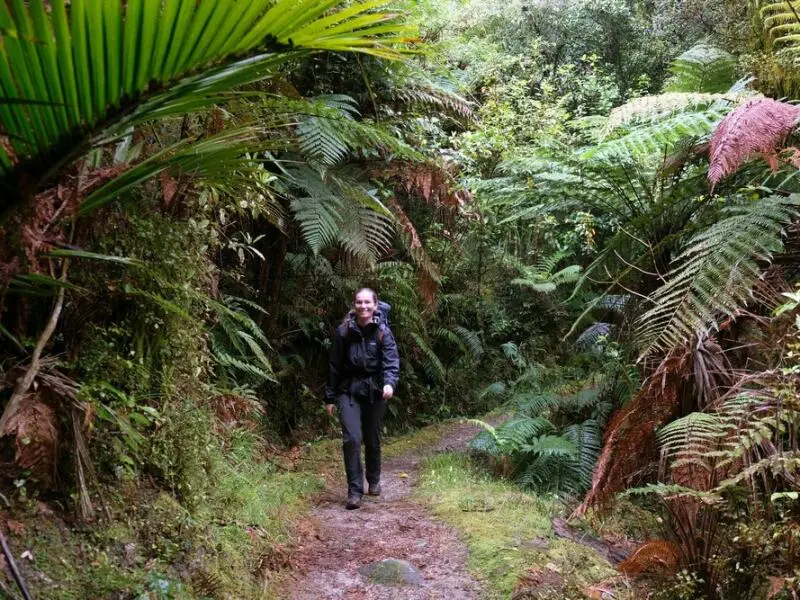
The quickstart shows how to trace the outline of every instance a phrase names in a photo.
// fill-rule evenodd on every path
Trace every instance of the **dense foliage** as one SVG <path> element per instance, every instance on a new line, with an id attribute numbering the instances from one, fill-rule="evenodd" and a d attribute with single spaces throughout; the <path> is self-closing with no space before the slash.
<path id="1" fill-rule="evenodd" d="M 794 3 L 659 0 L 324 2 L 316 1 L 32 2 L 0 4 L 0 378 L 3 500 L 22 515 L 57 505 L 60 518 L 108 522 L 93 551 L 128 539 L 134 550 L 102 559 L 109 572 L 123 564 L 125 576 L 74 581 L 89 596 L 109 593 L 252 597 L 277 563 L 277 509 L 259 496 L 284 449 L 336 431 L 321 405 L 330 335 L 361 285 L 373 286 L 388 303 L 403 362 L 400 388 L 389 406 L 388 430 L 397 431 L 455 416 L 476 417 L 504 402 L 510 420 L 485 427 L 472 447 L 495 472 L 539 493 L 555 493 L 585 512 L 610 504 L 622 491 L 663 513 L 664 539 L 683 574 L 665 573 L 664 598 L 758 597 L 767 586 L 796 586 L 798 463 L 797 256 L 800 207 L 795 140 L 797 80 Z M 314 483 L 287 472 L 281 483 L 293 496 L 312 490 Z M 131 566 L 157 565 L 148 578 Z M 630 574 L 649 571 L 645 558 Z M 221 525 L 221 507 L 234 507 Z"/>

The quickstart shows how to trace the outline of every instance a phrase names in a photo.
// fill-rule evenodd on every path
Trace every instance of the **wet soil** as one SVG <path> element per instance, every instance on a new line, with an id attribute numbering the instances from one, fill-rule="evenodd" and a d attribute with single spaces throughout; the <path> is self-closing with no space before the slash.
<path id="1" fill-rule="evenodd" d="M 414 501 L 411 493 L 416 481 L 419 462 L 428 453 L 464 449 L 477 430 L 471 425 L 454 424 L 442 437 L 437 445 L 426 449 L 416 449 L 403 456 L 384 459 L 382 471 L 382 496 L 376 497 L 364 496 L 361 509 L 348 511 L 344 507 L 346 489 L 341 479 L 329 481 L 310 517 L 303 527 L 304 532 L 293 555 L 294 575 L 285 594 L 293 600 L 478 600 L 484 596 L 482 584 L 474 579 L 466 569 L 467 549 L 452 529 L 434 519 L 421 504 Z M 372 583 L 358 573 L 360 567 L 387 558 L 404 559 L 422 571 L 422 585 L 395 586 Z"/>

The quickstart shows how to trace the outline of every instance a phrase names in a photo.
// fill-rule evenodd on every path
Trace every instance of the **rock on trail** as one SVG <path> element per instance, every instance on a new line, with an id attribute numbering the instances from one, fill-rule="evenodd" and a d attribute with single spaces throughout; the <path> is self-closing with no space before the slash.
<path id="1" fill-rule="evenodd" d="M 383 460 L 382 495 L 376 498 L 364 495 L 361 510 L 344 510 L 345 486 L 342 482 L 332 483 L 324 492 L 310 518 L 314 530 L 302 539 L 293 558 L 297 568 L 287 595 L 293 600 L 477 600 L 484 597 L 482 585 L 471 577 L 466 568 L 467 550 L 454 530 L 432 518 L 421 505 L 413 501 L 411 493 L 422 452 L 417 451 L 403 456 Z M 455 425 L 444 436 L 435 450 L 462 448 L 477 430 L 473 426 Z M 381 575 L 389 577 L 389 581 L 380 579 Z"/>

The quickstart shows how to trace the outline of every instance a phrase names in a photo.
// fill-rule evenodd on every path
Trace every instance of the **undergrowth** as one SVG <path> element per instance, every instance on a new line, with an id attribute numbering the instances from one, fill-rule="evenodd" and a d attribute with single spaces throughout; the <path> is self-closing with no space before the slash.
<path id="1" fill-rule="evenodd" d="M 309 497 L 321 488 L 323 481 L 314 469 L 287 470 L 263 458 L 263 441 L 248 432 L 240 431 L 228 436 L 210 436 L 219 446 L 206 455 L 204 480 L 190 502 L 180 502 L 176 497 L 154 486 L 128 480 L 106 493 L 112 520 L 84 526 L 57 518 L 46 503 L 30 501 L 5 520 L 25 525 L 10 527 L 10 542 L 17 556 L 28 550 L 32 559 L 22 561 L 25 575 L 35 597 L 56 600 L 83 598 L 189 599 L 235 597 L 263 598 L 267 580 L 284 566 L 291 539 L 291 523 L 306 511 Z M 322 459 L 314 448 L 307 459 L 318 465 Z"/>
<path id="2" fill-rule="evenodd" d="M 582 598 L 581 588 L 615 575 L 614 569 L 591 549 L 567 540 L 554 538 L 551 519 L 564 508 L 555 498 L 528 494 L 508 482 L 493 479 L 489 474 L 477 469 L 465 454 L 445 453 L 430 457 L 424 461 L 416 494 L 435 514 L 462 533 L 469 548 L 469 569 L 487 584 L 487 599 L 507 599 L 530 583 L 530 598 Z"/>

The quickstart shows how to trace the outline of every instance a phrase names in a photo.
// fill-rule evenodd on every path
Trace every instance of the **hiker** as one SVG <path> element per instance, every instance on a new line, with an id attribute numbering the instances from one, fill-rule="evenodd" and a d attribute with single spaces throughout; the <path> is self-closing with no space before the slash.
<path id="1" fill-rule="evenodd" d="M 376 293 L 370 288 L 362 288 L 356 293 L 352 309 L 335 331 L 330 352 L 328 380 L 325 391 L 327 410 L 331 416 L 337 410 L 342 429 L 344 463 L 348 485 L 347 509 L 359 509 L 364 490 L 362 465 L 360 451 L 362 438 L 365 446 L 366 477 L 368 484 L 368 495 L 380 496 L 381 452 L 381 429 L 387 401 L 394 395 L 399 376 L 399 357 L 396 343 L 388 322 L 389 304 L 379 301 Z"/>

